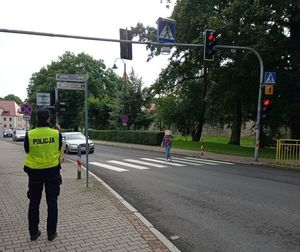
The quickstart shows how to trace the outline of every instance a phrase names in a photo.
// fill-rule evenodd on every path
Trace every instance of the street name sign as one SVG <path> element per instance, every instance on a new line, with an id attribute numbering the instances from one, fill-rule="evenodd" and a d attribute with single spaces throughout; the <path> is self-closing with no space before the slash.
<path id="1" fill-rule="evenodd" d="M 72 74 L 56 74 L 56 79 L 57 81 L 66 82 L 77 82 L 82 83 L 86 81 L 87 81 L 87 77 L 86 75 Z"/>
<path id="2" fill-rule="evenodd" d="M 57 89 L 75 90 L 84 90 L 86 89 L 85 85 L 86 87 L 85 83 L 79 82 L 57 82 Z"/>
<path id="3" fill-rule="evenodd" d="M 37 106 L 50 106 L 50 93 L 36 93 L 36 96 Z"/>

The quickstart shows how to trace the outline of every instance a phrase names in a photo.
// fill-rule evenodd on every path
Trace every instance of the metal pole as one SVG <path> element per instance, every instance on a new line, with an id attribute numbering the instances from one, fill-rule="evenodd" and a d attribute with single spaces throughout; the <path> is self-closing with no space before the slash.
<path id="1" fill-rule="evenodd" d="M 58 100 L 58 90 L 55 86 L 55 105 L 57 104 Z M 55 111 L 55 113 L 56 125 L 60 124 L 59 123 L 58 116 L 58 111 L 53 110 Z M 53 106 L 55 107 L 57 106 Z"/>
<path id="2" fill-rule="evenodd" d="M 238 46 L 233 46 L 219 45 L 214 46 L 217 48 L 221 48 L 238 49 L 249 50 L 253 52 L 257 57 L 259 61 L 260 67 L 260 77 L 259 90 L 258 101 L 257 112 L 256 131 L 255 151 L 254 155 L 255 161 L 258 161 L 258 154 L 260 145 L 260 141 L 261 121 L 261 106 L 262 92 L 263 76 L 264 72 L 264 68 L 263 61 L 259 53 L 254 49 L 250 47 Z"/>
<path id="3" fill-rule="evenodd" d="M 86 145 L 86 187 L 89 187 L 89 153 L 88 136 L 88 83 L 86 79 L 85 84 L 85 127 Z"/>
<path id="4" fill-rule="evenodd" d="M 126 115 L 126 100 L 127 84 L 127 79 L 126 64 L 125 62 L 122 58 L 122 60 L 124 64 L 124 115 Z"/>

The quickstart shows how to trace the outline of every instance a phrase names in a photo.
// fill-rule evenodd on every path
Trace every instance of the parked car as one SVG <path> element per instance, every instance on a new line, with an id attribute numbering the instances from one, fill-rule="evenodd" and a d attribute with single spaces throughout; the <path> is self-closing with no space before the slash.
<path id="1" fill-rule="evenodd" d="M 63 145 L 64 151 L 68 154 L 73 153 L 77 153 L 78 144 L 80 146 L 81 150 L 81 152 L 85 152 L 86 150 L 86 139 L 85 135 L 80 132 L 64 132 L 63 134 L 62 132 L 63 141 Z M 94 145 L 93 141 L 89 140 L 88 139 L 89 149 L 89 153 L 94 153 Z"/>
<path id="2" fill-rule="evenodd" d="M 13 141 L 24 141 L 25 136 L 26 134 L 26 130 L 20 129 L 15 129 L 13 132 L 12 139 L 13 137 Z"/>
<path id="3" fill-rule="evenodd" d="M 9 128 L 4 128 L 3 131 L 3 138 L 8 137 L 12 137 L 13 133 L 13 131 Z"/>

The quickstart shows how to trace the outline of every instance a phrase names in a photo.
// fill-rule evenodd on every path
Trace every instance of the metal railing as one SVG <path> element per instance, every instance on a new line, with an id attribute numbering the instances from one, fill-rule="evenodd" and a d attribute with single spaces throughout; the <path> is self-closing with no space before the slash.
<path id="1" fill-rule="evenodd" d="M 299 168 L 300 170 L 300 140 L 294 139 L 278 139 L 277 141 L 276 154 L 276 163 L 282 165 L 290 166 Z"/>

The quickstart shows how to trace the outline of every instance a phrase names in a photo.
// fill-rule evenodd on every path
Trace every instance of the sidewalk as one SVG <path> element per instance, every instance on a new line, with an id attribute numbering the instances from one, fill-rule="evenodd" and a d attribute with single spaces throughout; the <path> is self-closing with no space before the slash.
<path id="1" fill-rule="evenodd" d="M 22 146 L 17 145 L 0 140 L 0 218 L 0 252 L 13 251 L 94 251 L 128 251 L 132 252 L 165 251 L 180 251 L 169 241 L 121 197 L 110 190 L 106 184 L 90 175 L 89 188 L 86 188 L 85 172 L 83 171 L 81 180 L 77 180 L 77 169 L 75 164 L 69 161 L 62 162 L 62 173 L 63 180 L 58 203 L 59 207 L 58 236 L 53 242 L 47 241 L 46 224 L 47 213 L 44 193 L 40 208 L 40 229 L 42 234 L 37 241 L 30 241 L 28 231 L 27 216 L 28 200 L 26 196 L 28 177 L 23 171 L 23 162 L 25 155 Z"/>

